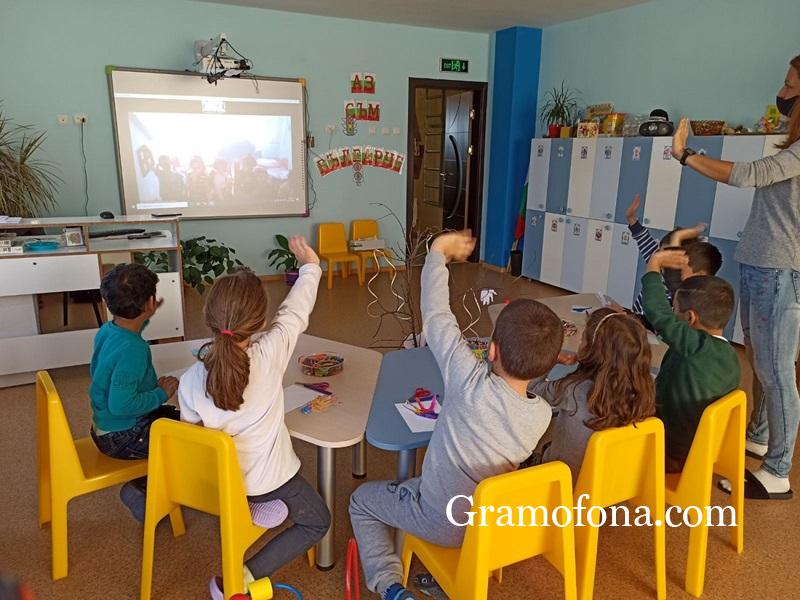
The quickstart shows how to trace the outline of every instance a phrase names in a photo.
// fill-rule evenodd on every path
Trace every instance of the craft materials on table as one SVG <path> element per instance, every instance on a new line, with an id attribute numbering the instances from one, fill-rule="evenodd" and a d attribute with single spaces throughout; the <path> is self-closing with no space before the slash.
<path id="1" fill-rule="evenodd" d="M 428 432 L 432 431 L 441 409 L 438 395 L 424 388 L 417 388 L 414 394 L 404 402 L 395 404 L 396 408 L 400 413 L 412 433 Z"/>
<path id="2" fill-rule="evenodd" d="M 309 389 L 317 392 L 324 395 L 333 395 L 333 392 L 330 391 L 330 384 L 326 382 L 311 383 L 299 382 L 295 382 L 296 385 L 300 385 Z"/>
<path id="3" fill-rule="evenodd" d="M 575 305 L 571 308 L 571 312 L 580 314 L 581 313 L 588 313 L 592 310 L 592 306 L 579 306 Z"/>
<path id="4" fill-rule="evenodd" d="M 344 358 L 335 354 L 327 353 L 319 353 L 312 355 L 299 357 L 298 362 L 300 363 L 302 372 L 305 375 L 319 377 L 328 377 L 340 373 L 343 369 Z"/>
<path id="5" fill-rule="evenodd" d="M 304 384 L 294 384 L 284 388 L 284 413 L 286 414 L 294 410 L 299 409 L 304 414 L 309 414 L 313 412 L 323 412 L 336 405 L 338 401 L 332 393 L 326 388 L 324 392 L 316 389 L 310 389 Z"/>
<path id="6" fill-rule="evenodd" d="M 564 336 L 570 337 L 575 335 L 578 330 L 577 326 L 574 322 L 562 319 L 562 324 Z"/>

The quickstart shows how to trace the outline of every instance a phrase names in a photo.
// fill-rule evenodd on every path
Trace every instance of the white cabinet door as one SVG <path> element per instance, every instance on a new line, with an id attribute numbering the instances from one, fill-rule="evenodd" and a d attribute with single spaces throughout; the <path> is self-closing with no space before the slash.
<path id="1" fill-rule="evenodd" d="M 764 136 L 764 144 L 762 152 L 762 157 L 772 156 L 780 152 L 780 148 L 776 148 L 776 144 L 782 143 L 786 140 L 786 136 L 782 134 L 778 135 L 768 135 Z"/>
<path id="2" fill-rule="evenodd" d="M 560 287 L 561 283 L 562 259 L 564 247 L 565 228 L 566 226 L 564 216 L 552 213 L 545 213 L 545 225 L 542 255 L 542 259 L 540 280 L 545 283 Z"/>
<path id="3" fill-rule="evenodd" d="M 644 223 L 648 227 L 670 231 L 674 228 L 675 218 L 682 166 L 671 155 L 671 137 L 654 137 L 653 142 L 647 189 L 647 195 L 644 212 Z"/>
<path id="4" fill-rule="evenodd" d="M 580 138 L 573 140 L 569 189 L 567 203 L 567 214 L 571 216 L 584 217 L 589 217 L 597 138 Z"/>
<path id="5" fill-rule="evenodd" d="M 739 188 L 718 182 L 716 188 L 709 236 L 737 241 L 740 237 L 750 212 L 754 193 L 754 188 Z M 721 159 L 734 162 L 749 162 L 760 158 L 764 148 L 764 139 L 760 136 L 726 136 L 723 142 Z"/>
<path id="6" fill-rule="evenodd" d="M 0 297 L 0 338 L 20 337 L 38 334 L 38 309 L 35 295 L 18 295 L 12 296 Z"/>
<path id="7" fill-rule="evenodd" d="M 180 337 L 184 336 L 184 325 L 182 303 L 182 277 L 177 273 L 158 273 L 158 279 L 156 297 L 165 301 L 150 320 L 147 326 L 142 333 L 142 337 L 148 340 L 154 340 Z M 107 312 L 109 321 L 114 317 Z"/>
<path id="8" fill-rule="evenodd" d="M 99 262 L 96 254 L 82 254 L 78 255 L 65 255 L 13 258 L 0 259 L 0 296 L 7 296 L 98 289 L 100 285 Z"/>
<path id="9" fill-rule="evenodd" d="M 627 225 L 619 224 L 613 224 L 608 280 L 606 290 L 607 295 L 624 307 L 631 308 L 635 297 L 636 279 L 639 257 L 638 247 L 629 230 Z"/>
<path id="10" fill-rule="evenodd" d="M 564 239 L 561 279 L 560 287 L 575 292 L 581 292 L 583 285 L 583 279 L 586 255 L 586 248 L 588 233 L 588 219 L 576 217 L 567 217 L 565 221 L 566 225 Z"/>
<path id="11" fill-rule="evenodd" d="M 531 150 L 528 176 L 528 186 L 527 209 L 532 210 L 545 211 L 547 200 L 551 143 L 551 139 L 533 139 L 531 145 Z"/>
<path id="12" fill-rule="evenodd" d="M 581 292 L 595 292 L 606 293 L 609 275 L 613 236 L 613 229 L 610 223 L 597 220 L 588 220 L 587 224 L 586 245 L 584 264 L 583 281 Z"/>

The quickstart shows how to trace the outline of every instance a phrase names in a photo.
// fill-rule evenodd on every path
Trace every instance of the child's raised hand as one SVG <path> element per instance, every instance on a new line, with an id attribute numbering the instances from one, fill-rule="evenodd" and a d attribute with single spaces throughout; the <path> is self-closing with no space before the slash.
<path id="1" fill-rule="evenodd" d="M 681 270 L 688 265 L 688 256 L 684 250 L 661 250 L 653 254 L 648 264 L 648 272 L 660 272 L 663 268 Z"/>
<path id="2" fill-rule="evenodd" d="M 307 264 L 319 264 L 320 262 L 318 255 L 316 253 L 307 242 L 303 236 L 291 236 L 288 241 L 289 249 L 295 256 L 301 266 Z"/>
<path id="3" fill-rule="evenodd" d="M 172 376 L 163 376 L 158 379 L 158 386 L 162 388 L 166 393 L 168 398 L 170 398 L 174 395 L 178 388 L 179 380 Z"/>
<path id="4" fill-rule="evenodd" d="M 625 212 L 625 216 L 629 225 L 632 225 L 638 221 L 637 214 L 639 209 L 641 205 L 641 200 L 639 194 L 635 194 L 633 200 L 626 210 Z"/>
<path id="5" fill-rule="evenodd" d="M 475 247 L 476 239 L 472 237 L 471 230 L 467 229 L 461 231 L 444 233 L 435 238 L 431 246 L 431 250 L 441 252 L 445 257 L 448 262 L 457 262 L 466 260 L 472 253 Z"/>

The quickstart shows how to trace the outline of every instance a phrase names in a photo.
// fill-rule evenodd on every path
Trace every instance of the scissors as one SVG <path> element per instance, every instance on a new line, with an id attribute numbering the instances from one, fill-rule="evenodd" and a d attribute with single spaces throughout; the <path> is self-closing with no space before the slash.
<path id="1" fill-rule="evenodd" d="M 315 391 L 326 396 L 333 395 L 333 392 L 330 391 L 330 384 L 327 382 L 319 382 L 311 383 L 299 382 L 295 383 L 307 388 Z"/>

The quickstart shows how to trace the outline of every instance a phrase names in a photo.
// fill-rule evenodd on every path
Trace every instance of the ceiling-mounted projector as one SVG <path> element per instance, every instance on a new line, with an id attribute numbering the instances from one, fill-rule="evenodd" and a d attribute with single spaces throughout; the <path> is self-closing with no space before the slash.
<path id="1" fill-rule="evenodd" d="M 252 69 L 252 62 L 242 55 L 230 45 L 225 33 L 221 33 L 214 38 L 207 40 L 196 40 L 195 45 L 195 58 L 196 70 L 207 75 L 208 83 L 213 83 L 222 78 L 238 76 L 243 72 Z"/>

